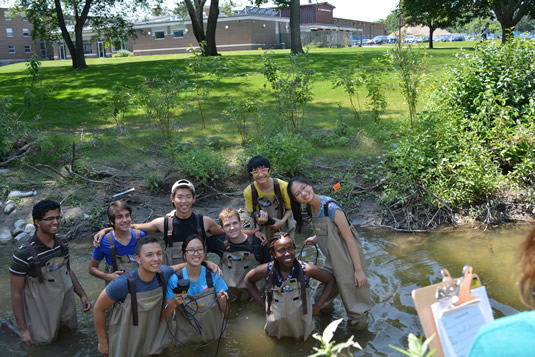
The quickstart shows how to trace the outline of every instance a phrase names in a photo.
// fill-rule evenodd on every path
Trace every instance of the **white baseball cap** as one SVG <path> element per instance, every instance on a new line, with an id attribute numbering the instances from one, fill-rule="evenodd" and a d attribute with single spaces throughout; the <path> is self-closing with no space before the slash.
<path id="1" fill-rule="evenodd" d="M 189 181 L 185 179 L 180 179 L 174 183 L 172 187 L 171 194 L 174 195 L 175 191 L 179 188 L 186 188 L 191 190 L 194 196 L 195 194 L 195 189 L 193 184 Z"/>

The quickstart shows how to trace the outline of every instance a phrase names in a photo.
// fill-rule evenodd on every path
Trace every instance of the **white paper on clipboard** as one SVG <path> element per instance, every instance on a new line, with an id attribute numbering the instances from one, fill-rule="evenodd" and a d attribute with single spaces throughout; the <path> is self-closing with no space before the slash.
<path id="1" fill-rule="evenodd" d="M 471 295 L 481 300 L 458 307 L 450 308 L 451 301 L 433 303 L 431 306 L 439 337 L 442 344 L 444 355 L 448 357 L 464 357 L 468 355 L 472 342 L 473 342 L 480 327 L 485 324 L 494 320 L 490 304 L 485 287 L 483 286 L 471 290 Z"/>

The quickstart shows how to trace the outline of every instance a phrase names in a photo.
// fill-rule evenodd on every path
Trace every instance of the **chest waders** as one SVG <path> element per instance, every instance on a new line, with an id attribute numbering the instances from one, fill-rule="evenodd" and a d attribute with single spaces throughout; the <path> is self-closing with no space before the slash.
<path id="1" fill-rule="evenodd" d="M 299 264 L 298 275 L 296 278 L 288 279 L 282 283 L 280 287 L 277 287 L 277 275 L 278 265 L 274 261 L 270 274 L 267 279 L 266 296 L 266 322 L 264 330 L 268 335 L 279 338 L 284 337 L 289 337 L 302 340 L 308 339 L 314 330 L 315 326 L 312 314 L 312 305 L 310 295 L 310 289 L 306 287 L 303 270 L 298 260 L 294 260 L 294 265 Z"/>
<path id="2" fill-rule="evenodd" d="M 217 300 L 217 293 L 214 286 L 211 273 L 204 263 L 206 274 L 206 280 L 208 288 L 202 292 L 192 296 L 188 295 L 185 300 L 184 304 L 177 307 L 175 311 L 175 334 L 177 338 L 181 342 L 188 344 L 203 344 L 214 341 L 223 335 L 221 335 L 224 318 L 224 314 L 221 310 Z M 178 279 L 183 279 L 182 269 L 176 272 Z M 180 344 L 176 339 L 175 344 Z"/>
<path id="3" fill-rule="evenodd" d="M 166 283 L 162 272 L 158 272 L 156 276 L 161 286 L 151 291 L 141 292 L 136 292 L 135 281 L 128 271 L 125 275 L 127 279 L 129 292 L 123 303 L 115 303 L 112 308 L 109 327 L 109 356 L 114 357 L 123 357 L 146 356 L 160 353 L 168 346 L 169 342 L 166 323 L 160 320 L 164 302 Z"/>
<path id="4" fill-rule="evenodd" d="M 258 192 L 255 186 L 254 182 L 250 185 L 251 189 L 252 205 L 253 211 L 261 210 L 266 211 L 269 217 L 280 219 L 284 216 L 286 210 L 279 183 L 276 178 L 272 178 L 274 187 L 274 193 L 273 197 L 262 196 L 262 201 L 267 201 L 271 204 L 267 207 L 259 205 L 259 199 Z M 293 237 L 296 227 L 296 223 L 294 218 L 290 217 L 283 226 L 282 226 L 277 230 L 273 229 L 266 225 L 260 227 L 256 222 L 255 217 L 252 217 L 255 227 L 265 234 L 268 240 L 272 238 L 273 234 L 279 231 L 288 232 Z"/>
<path id="5" fill-rule="evenodd" d="M 363 328 L 367 327 L 367 315 L 372 306 L 370 296 L 370 289 L 368 281 L 364 287 L 356 287 L 354 280 L 354 272 L 353 263 L 346 244 L 337 226 L 328 215 L 328 204 L 336 201 L 328 201 L 324 206 L 324 217 L 316 218 L 312 219 L 313 234 L 317 235 L 317 241 L 320 248 L 326 259 L 323 268 L 333 274 L 336 280 L 336 288 L 333 296 L 339 293 L 345 308 L 350 324 L 357 328 Z M 349 226 L 359 253 L 361 267 L 365 274 L 367 273 L 366 263 L 363 255 L 361 243 L 358 237 L 356 230 L 348 221 Z M 323 291 L 324 284 L 320 284 L 317 288 L 315 294 L 315 299 L 319 299 Z"/>
<path id="6" fill-rule="evenodd" d="M 246 240 L 247 250 L 243 251 L 231 251 L 230 245 L 228 236 L 226 237 L 224 243 L 226 251 L 223 254 L 219 266 L 222 270 L 224 279 L 228 287 L 228 292 L 232 301 L 238 300 L 243 301 L 247 301 L 251 297 L 245 284 L 244 279 L 245 275 L 259 264 L 253 252 L 253 236 L 249 235 Z M 263 287 L 258 282 L 257 286 L 261 292 Z"/>
<path id="7" fill-rule="evenodd" d="M 182 251 L 182 242 L 177 242 L 173 240 L 173 231 L 174 226 L 175 214 L 173 214 L 168 216 L 164 217 L 164 239 L 166 248 L 164 252 L 163 260 L 163 264 L 168 266 L 179 264 L 184 262 Z M 201 227 L 201 221 L 202 216 L 192 212 L 192 214 L 195 218 L 197 234 L 205 240 L 206 240 L 205 234 Z"/>
<path id="8" fill-rule="evenodd" d="M 77 328 L 76 310 L 73 287 L 69 272 L 68 246 L 66 242 L 60 242 L 64 256 L 53 258 L 43 265 L 34 248 L 27 240 L 25 245 L 32 256 L 37 277 L 26 276 L 23 292 L 23 301 L 25 321 L 34 342 L 38 344 L 50 343 L 56 337 L 60 327 L 65 326 L 72 328 Z"/>
<path id="9" fill-rule="evenodd" d="M 112 273 L 121 270 L 125 272 L 129 272 L 136 268 L 138 265 L 133 256 L 129 254 L 122 256 L 117 255 L 117 249 L 112 239 L 111 232 L 108 240 L 110 248 L 110 253 L 112 265 L 106 264 L 105 271 L 107 273 Z M 140 231 L 134 229 L 136 242 L 140 237 Z"/>

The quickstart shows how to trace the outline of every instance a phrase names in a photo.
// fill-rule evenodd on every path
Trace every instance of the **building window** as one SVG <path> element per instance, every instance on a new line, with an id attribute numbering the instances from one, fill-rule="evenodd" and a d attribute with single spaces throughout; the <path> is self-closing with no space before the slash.
<path id="1" fill-rule="evenodd" d="M 92 53 L 92 49 L 91 42 L 89 41 L 85 41 L 83 42 L 84 54 L 90 54 Z"/>
<path id="2" fill-rule="evenodd" d="M 155 32 L 154 33 L 155 39 L 165 39 L 165 31 L 157 31 Z"/>
<path id="3" fill-rule="evenodd" d="M 112 51 L 116 52 L 117 51 L 121 50 L 125 50 L 126 48 L 125 42 L 122 40 L 114 40 L 112 44 Z"/>
<path id="4" fill-rule="evenodd" d="M 46 44 L 44 40 L 41 40 L 40 42 L 40 46 L 41 56 L 42 58 L 46 58 Z"/>
<path id="5" fill-rule="evenodd" d="M 4 15 L 5 21 L 11 21 L 11 17 L 8 16 L 6 11 L 5 13 L 4 11 Z"/>
<path id="6" fill-rule="evenodd" d="M 29 37 L 30 35 L 29 29 L 25 28 L 23 28 L 23 36 L 25 37 Z"/>
<path id="7" fill-rule="evenodd" d="M 25 53 L 31 53 L 31 45 L 25 45 Z"/>
<path id="8" fill-rule="evenodd" d="M 28 21 L 26 16 L 22 16 L 22 21 Z"/>
<path id="9" fill-rule="evenodd" d="M 183 38 L 184 36 L 184 30 L 174 30 L 173 33 L 173 38 Z"/>
<path id="10" fill-rule="evenodd" d="M 14 45 L 10 45 L 8 46 L 9 52 L 9 54 L 15 54 L 15 47 Z"/>
<path id="11" fill-rule="evenodd" d="M 13 29 L 11 28 L 6 28 L 7 37 L 14 37 Z"/>

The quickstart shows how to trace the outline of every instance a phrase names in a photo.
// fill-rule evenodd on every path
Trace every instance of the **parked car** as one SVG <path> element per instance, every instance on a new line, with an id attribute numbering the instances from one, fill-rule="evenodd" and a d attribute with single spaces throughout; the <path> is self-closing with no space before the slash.
<path id="1" fill-rule="evenodd" d="M 415 43 L 416 41 L 416 40 L 415 36 L 411 35 L 407 35 L 409 36 L 406 36 L 403 42 L 406 43 Z"/>
<path id="2" fill-rule="evenodd" d="M 450 41 L 450 37 L 452 36 L 449 35 L 439 35 L 434 42 L 448 42 Z"/>
<path id="3" fill-rule="evenodd" d="M 375 36 L 372 40 L 371 38 L 370 44 L 379 44 L 388 43 L 388 38 L 387 36 L 383 36 L 379 35 L 380 36 Z"/>
<path id="4" fill-rule="evenodd" d="M 398 39 L 395 37 L 390 37 L 389 39 L 388 37 L 388 42 L 389 44 L 393 44 L 397 43 Z"/>
<path id="5" fill-rule="evenodd" d="M 465 39 L 463 35 L 459 34 L 455 34 L 451 35 L 450 41 L 453 42 L 465 41 Z"/>
<path id="6" fill-rule="evenodd" d="M 371 41 L 370 39 L 363 39 L 362 41 L 362 45 L 369 45 Z"/>

